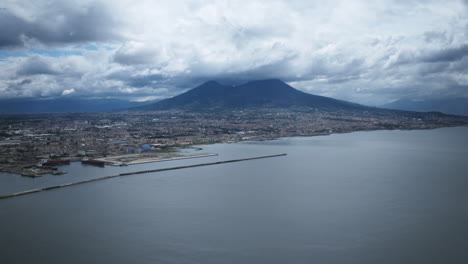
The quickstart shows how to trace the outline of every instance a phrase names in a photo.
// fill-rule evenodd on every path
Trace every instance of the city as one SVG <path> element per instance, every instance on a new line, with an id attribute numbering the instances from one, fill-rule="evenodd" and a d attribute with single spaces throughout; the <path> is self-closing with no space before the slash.
<path id="1" fill-rule="evenodd" d="M 365 112 L 342 111 L 326 112 L 314 109 L 273 109 L 254 109 L 236 110 L 213 113 L 209 112 L 192 113 L 181 111 L 151 111 L 140 112 L 136 111 L 32 115 L 14 116 L 1 116 L 0 149 L 0 170 L 30 176 L 37 176 L 44 173 L 61 173 L 39 165 L 50 160 L 78 161 L 89 158 L 98 158 L 126 154 L 152 153 L 156 155 L 175 156 L 177 148 L 188 147 L 195 145 L 256 140 L 268 140 L 283 137 L 327 135 L 334 133 L 388 129 L 425 129 L 468 124 L 466 117 L 444 115 L 439 113 L 398 112 L 381 110 Z"/>

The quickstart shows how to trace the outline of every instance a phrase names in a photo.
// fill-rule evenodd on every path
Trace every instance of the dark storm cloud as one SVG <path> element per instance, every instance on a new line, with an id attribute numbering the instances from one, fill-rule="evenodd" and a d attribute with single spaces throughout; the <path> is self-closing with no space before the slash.
<path id="1" fill-rule="evenodd" d="M 24 79 L 24 80 L 20 82 L 20 85 L 23 85 L 32 83 L 32 80 L 28 79 Z"/>
<path id="2" fill-rule="evenodd" d="M 459 61 L 468 55 L 468 45 L 464 44 L 456 47 L 447 48 L 436 50 L 430 50 L 414 51 L 404 50 L 399 53 L 396 59 L 392 64 L 392 66 L 398 66 L 411 64 L 424 63 L 447 63 Z"/>
<path id="3" fill-rule="evenodd" d="M 444 49 L 427 54 L 422 57 L 422 62 L 428 62 L 432 63 L 437 62 L 448 62 L 460 60 L 464 57 L 468 55 L 468 45 L 466 44 L 458 47 L 452 48 Z"/>
<path id="4" fill-rule="evenodd" d="M 11 12 L 7 9 L 0 12 L 0 47 L 19 47 L 24 46 L 30 41 L 36 41 L 46 45 L 53 44 L 58 44 L 79 43 L 95 41 L 104 41 L 118 39 L 118 35 L 114 30 L 115 23 L 108 9 L 104 8 L 98 3 L 93 3 L 86 7 L 78 9 L 67 5 L 66 2 L 47 7 L 49 9 L 39 11 L 35 19 L 26 19 Z"/>
<path id="5" fill-rule="evenodd" d="M 55 71 L 54 71 L 45 60 L 39 57 L 33 57 L 28 59 L 20 66 L 20 68 L 15 72 L 19 76 L 24 76 L 39 75 L 43 74 L 44 75 L 56 75 L 59 73 Z"/>
<path id="6" fill-rule="evenodd" d="M 2 25 L 0 28 L 0 47 L 17 46 L 22 45 L 23 41 L 21 39 L 23 36 L 22 30 L 18 29 L 26 28 L 26 24 L 22 20 L 10 13 L 5 10 L 0 12 L 0 25 Z"/>

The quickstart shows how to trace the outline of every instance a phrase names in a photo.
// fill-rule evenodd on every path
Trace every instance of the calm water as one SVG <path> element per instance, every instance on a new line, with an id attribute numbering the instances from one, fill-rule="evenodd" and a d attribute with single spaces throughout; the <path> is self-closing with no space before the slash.
<path id="1" fill-rule="evenodd" d="M 4 200 L 0 200 L 0 263 L 282 263 L 468 263 L 468 127 L 418 131 L 388 131 L 366 132 L 307 138 L 290 138 L 266 142 L 253 142 L 204 146 L 203 152 L 215 152 L 221 154 L 215 157 L 120 167 L 85 167 L 77 163 L 62 167 L 69 174 L 31 179 L 9 174 L 0 174 L 0 194 L 122 172 L 276 153 L 289 153 L 286 157 L 259 160 L 124 177 Z"/>

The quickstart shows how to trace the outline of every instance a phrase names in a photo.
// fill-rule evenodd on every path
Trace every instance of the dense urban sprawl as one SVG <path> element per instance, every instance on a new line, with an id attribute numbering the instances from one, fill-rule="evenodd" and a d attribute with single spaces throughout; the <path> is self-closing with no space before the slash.
<path id="1" fill-rule="evenodd" d="M 0 116 L 0 170 L 17 172 L 24 167 L 36 164 L 42 160 L 62 158 L 79 160 L 84 157 L 100 157 L 125 153 L 164 152 L 179 147 L 201 144 L 226 143 L 249 140 L 266 140 L 281 137 L 322 135 L 355 131 L 386 129 L 424 129 L 448 126 L 466 125 L 468 120 L 464 117 L 442 115 L 438 113 L 425 113 L 382 111 L 357 112 L 347 111 L 323 111 L 307 109 L 250 109 L 252 110 L 194 113 L 178 111 L 138 112 L 113 112 Z"/>

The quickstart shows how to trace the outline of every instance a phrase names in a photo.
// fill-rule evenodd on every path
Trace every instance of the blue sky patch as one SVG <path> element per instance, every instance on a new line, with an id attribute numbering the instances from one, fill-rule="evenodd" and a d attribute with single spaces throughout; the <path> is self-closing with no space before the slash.
<path id="1" fill-rule="evenodd" d="M 24 52 L 16 51 L 4 51 L 0 50 L 0 60 L 3 60 L 10 57 L 25 57 L 28 55 Z"/>
<path id="2" fill-rule="evenodd" d="M 82 56 L 83 55 L 81 51 L 75 50 L 55 50 L 37 49 L 30 49 L 29 52 L 36 54 L 38 54 L 53 57 L 58 57 L 74 55 Z"/>

